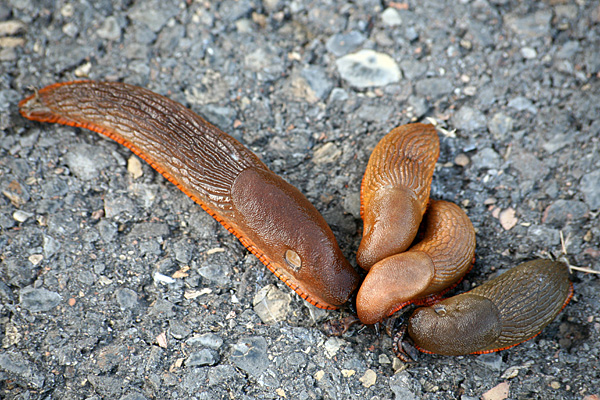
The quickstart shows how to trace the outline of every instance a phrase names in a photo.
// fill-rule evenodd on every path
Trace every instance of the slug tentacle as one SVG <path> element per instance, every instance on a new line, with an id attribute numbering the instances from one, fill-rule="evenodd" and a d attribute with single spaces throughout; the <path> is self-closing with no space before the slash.
<path id="1" fill-rule="evenodd" d="M 415 311 L 409 321 L 408 331 L 410 336 L 421 351 L 445 355 L 456 355 L 486 353 L 506 349 L 533 338 L 558 315 L 571 298 L 573 291 L 572 285 L 568 278 L 568 269 L 565 264 L 548 260 L 535 260 L 519 265 L 498 277 L 466 293 L 446 299 L 432 307 L 420 308 Z"/>
<path id="2" fill-rule="evenodd" d="M 78 81 L 55 84 L 45 87 L 19 103 L 20 112 L 26 118 L 42 122 L 52 122 L 89 129 L 105 135 L 129 148 L 190 197 L 231 232 L 272 271 L 303 298 L 318 307 L 333 309 L 345 303 L 358 285 L 359 277 L 342 254 L 331 230 L 321 215 L 299 191 L 268 169 L 260 159 L 240 143 L 180 104 L 143 88 L 121 83 Z"/>
<path id="3" fill-rule="evenodd" d="M 439 140 L 435 129 L 430 125 L 415 123 L 395 128 L 378 143 L 370 157 L 361 187 L 361 214 L 364 224 L 363 237 L 357 253 L 357 261 L 362 268 L 368 270 L 378 261 L 406 250 L 414 239 L 428 202 L 432 177 L 439 152 Z"/>
<path id="4" fill-rule="evenodd" d="M 475 231 L 467 215 L 456 204 L 445 201 L 432 201 L 423 219 L 421 240 L 405 252 L 388 257 L 375 264 L 368 273 L 357 294 L 357 313 L 363 323 L 370 324 L 378 322 L 411 303 L 422 304 L 428 302 L 428 297 L 448 290 L 457 284 L 472 266 L 475 248 Z"/>

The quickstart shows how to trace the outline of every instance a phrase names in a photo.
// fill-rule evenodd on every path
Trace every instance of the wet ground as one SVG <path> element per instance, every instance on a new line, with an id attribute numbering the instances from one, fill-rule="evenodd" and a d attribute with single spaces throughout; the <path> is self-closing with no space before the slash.
<path id="1" fill-rule="evenodd" d="M 419 361 L 407 366 L 392 357 L 390 338 L 370 327 L 355 326 L 339 339 L 323 333 L 322 322 L 346 314 L 316 310 L 290 291 L 232 236 L 179 190 L 121 146 L 89 131 L 27 121 L 18 114 L 17 103 L 35 87 L 74 79 L 117 80 L 143 86 L 185 104 L 251 148 L 268 166 L 304 192 L 330 223 L 346 256 L 353 262 L 361 232 L 359 187 L 371 149 L 392 127 L 413 121 L 436 121 L 442 150 L 434 177 L 432 196 L 461 204 L 477 229 L 476 265 L 456 291 L 463 291 L 527 259 L 561 258 L 576 266 L 600 270 L 600 6 L 597 1 L 548 0 L 544 1 L 483 0 L 386 2 L 211 1 L 8 1 L 0 9 L 0 355 L 0 397 L 8 399 L 359 399 L 475 399 L 484 395 L 491 399 L 598 399 L 600 376 L 600 285 L 598 275 L 574 271 L 575 298 L 538 337 L 513 349 L 490 355 L 455 357 L 421 355 Z"/>

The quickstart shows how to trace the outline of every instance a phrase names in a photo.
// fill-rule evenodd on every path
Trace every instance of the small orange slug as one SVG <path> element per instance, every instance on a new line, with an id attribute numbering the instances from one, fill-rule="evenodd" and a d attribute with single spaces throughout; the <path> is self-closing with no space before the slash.
<path id="1" fill-rule="evenodd" d="M 361 214 L 364 224 L 363 237 L 357 252 L 357 261 L 362 268 L 368 271 L 374 264 L 383 259 L 402 252 L 410 246 L 416 235 L 427 206 L 434 167 L 439 155 L 439 141 L 436 131 L 432 125 L 416 123 L 401 126 L 394 129 L 377 144 L 370 157 L 361 187 Z"/>
<path id="2" fill-rule="evenodd" d="M 277 276 L 307 301 L 320 308 L 334 309 L 345 303 L 358 286 L 359 276 L 344 257 L 330 228 L 321 215 L 300 191 L 275 174 L 253 153 L 237 141 L 180 104 L 143 88 L 115 82 L 75 81 L 47 86 L 19 103 L 20 112 L 24 117 L 35 121 L 56 123 L 85 128 L 103 134 L 127 147 L 173 183 L 232 233 Z"/>

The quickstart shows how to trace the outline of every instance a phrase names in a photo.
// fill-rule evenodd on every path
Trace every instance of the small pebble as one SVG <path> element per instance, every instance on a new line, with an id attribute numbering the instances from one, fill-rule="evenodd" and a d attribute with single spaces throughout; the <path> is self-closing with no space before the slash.
<path id="1" fill-rule="evenodd" d="M 17 20 L 10 20 L 6 21 L 0 21 L 0 36 L 11 36 L 19 34 L 25 32 L 27 25 L 21 21 Z"/>
<path id="2" fill-rule="evenodd" d="M 422 398 L 421 393 L 421 388 L 419 382 L 412 377 L 407 371 L 403 370 L 395 373 L 389 380 L 390 389 L 395 393 L 395 399 L 400 400 L 416 400 Z"/>
<path id="3" fill-rule="evenodd" d="M 173 318 L 176 314 L 174 310 L 175 305 L 171 302 L 167 300 L 161 299 L 157 299 L 153 304 L 150 310 L 149 316 L 150 315 L 163 319 Z"/>
<path id="4" fill-rule="evenodd" d="M 418 61 L 410 59 L 400 60 L 400 66 L 405 78 L 409 80 L 415 80 L 421 77 L 426 71 L 426 66 Z M 420 80 L 416 83 L 419 84 Z"/>
<path id="5" fill-rule="evenodd" d="M 63 17 L 68 18 L 72 17 L 74 14 L 75 9 L 74 8 L 73 4 L 69 3 L 67 3 L 61 8 L 60 12 Z"/>
<path id="6" fill-rule="evenodd" d="M 253 304 L 254 310 L 260 318 L 265 324 L 272 324 L 286 319 L 289 312 L 291 297 L 288 293 L 283 292 L 273 285 L 267 285 L 257 292 L 253 300 Z"/>
<path id="7" fill-rule="evenodd" d="M 470 158 L 474 166 L 479 169 L 494 169 L 499 167 L 502 160 L 499 154 L 489 147 L 481 150 L 477 151 L 477 153 Z"/>
<path id="8" fill-rule="evenodd" d="M 127 16 L 134 21 L 142 24 L 156 34 L 165 26 L 168 21 L 176 15 L 178 11 L 178 7 L 160 7 L 160 2 L 158 7 L 148 7 L 144 4 L 139 3 L 130 9 Z"/>
<path id="9" fill-rule="evenodd" d="M 28 219 L 32 217 L 33 217 L 34 214 L 20 210 L 18 210 L 13 213 L 13 219 L 18 222 L 22 223 L 26 221 Z"/>
<path id="10" fill-rule="evenodd" d="M 380 364 L 384 365 L 387 364 L 391 364 L 391 362 L 389 358 L 386 354 L 380 354 L 378 358 L 379 365 Z"/>
<path id="11" fill-rule="evenodd" d="M 259 48 L 253 52 L 246 55 L 244 59 L 244 62 L 247 68 L 257 73 L 257 77 L 261 80 L 273 78 L 277 77 L 283 72 L 284 68 L 283 60 L 278 56 L 263 48 Z"/>
<path id="12" fill-rule="evenodd" d="M 92 68 L 92 64 L 89 62 L 87 62 L 77 67 L 74 72 L 75 76 L 80 77 L 88 77 L 90 72 Z"/>
<path id="13" fill-rule="evenodd" d="M 256 377 L 260 376 L 268 367 L 270 363 L 267 353 L 267 343 L 264 337 L 250 336 L 242 339 L 232 346 L 232 351 L 230 359 L 237 367 Z"/>
<path id="14" fill-rule="evenodd" d="M 401 76 L 399 68 L 393 58 L 386 54 L 376 52 L 372 50 L 361 50 L 359 52 L 347 55 L 341 58 L 336 61 L 337 68 L 342 78 L 349 82 L 350 85 L 360 88 L 384 86 L 390 83 L 398 82 Z"/>
<path id="15" fill-rule="evenodd" d="M 470 161 L 469 157 L 465 154 L 464 153 L 460 153 L 455 157 L 454 162 L 457 165 L 462 167 L 466 167 L 470 162 Z"/>
<path id="16" fill-rule="evenodd" d="M 116 291 L 116 298 L 117 302 L 122 310 L 131 310 L 135 309 L 139 306 L 138 295 L 134 290 L 127 288 L 121 288 Z"/>
<path id="17" fill-rule="evenodd" d="M 479 130 L 486 127 L 486 119 L 484 115 L 478 110 L 474 108 L 467 106 L 462 106 L 458 112 L 453 115 L 452 120 L 453 125 L 457 128 L 461 130 L 469 132 Z"/>
<path id="18" fill-rule="evenodd" d="M 364 387 L 368 388 L 372 386 L 376 383 L 377 378 L 377 374 L 371 369 L 367 369 L 364 374 L 359 380 L 362 384 Z"/>
<path id="19" fill-rule="evenodd" d="M 549 227 L 545 225 L 532 225 L 528 227 L 527 233 L 527 237 L 533 241 L 538 243 L 542 245 L 560 245 L 560 231 L 557 229 Z"/>
<path id="20" fill-rule="evenodd" d="M 0 353 L 0 372 L 2 375 L 4 381 L 10 380 L 14 382 L 23 381 L 21 382 L 26 382 L 26 386 L 34 389 L 39 392 L 44 386 L 46 379 L 43 374 L 39 371 L 34 363 L 30 361 L 30 357 L 26 354 L 19 353 L 13 350 L 3 349 Z"/>
<path id="21" fill-rule="evenodd" d="M 266 10 L 270 12 L 274 12 L 275 11 L 282 6 L 282 0 L 263 0 L 262 3 Z"/>
<path id="22" fill-rule="evenodd" d="M 104 21 L 101 27 L 97 32 L 98 36 L 104 39 L 115 41 L 118 41 L 121 37 L 121 28 L 118 23 L 117 19 L 113 16 L 108 16 Z"/>
<path id="23" fill-rule="evenodd" d="M 182 340 L 191 334 L 192 330 L 182 321 L 177 319 L 171 319 L 169 322 L 169 332 L 172 337 L 178 340 Z"/>
<path id="24" fill-rule="evenodd" d="M 65 157 L 65 161 L 71 171 L 80 178 L 84 180 L 91 180 L 97 178 L 102 170 L 109 167 L 110 164 L 108 158 L 103 156 L 102 151 L 99 151 L 98 147 L 86 144 L 77 144 L 69 148 L 70 150 Z"/>
<path id="25" fill-rule="evenodd" d="M 508 134 L 512 131 L 514 124 L 514 120 L 509 116 L 501 112 L 498 112 L 489 120 L 487 125 L 488 129 L 492 134 L 495 138 L 502 139 L 506 138 Z"/>
<path id="26" fill-rule="evenodd" d="M 482 400 L 503 400 L 507 398 L 509 394 L 509 390 L 510 386 L 508 382 L 502 382 L 493 388 L 482 394 Z"/>
<path id="27" fill-rule="evenodd" d="M 191 353 L 187 360 L 184 364 L 188 367 L 209 366 L 217 364 L 219 360 L 219 356 L 217 352 L 213 350 L 209 349 L 203 349 L 199 351 Z"/>
<path id="28" fill-rule="evenodd" d="M 523 180 L 536 180 L 545 177 L 550 171 L 546 163 L 545 164 L 529 151 L 519 150 L 513 152 L 509 157 L 511 164 L 520 174 Z"/>
<path id="29" fill-rule="evenodd" d="M 336 56 L 342 56 L 357 49 L 367 38 L 361 33 L 357 31 L 352 31 L 348 33 L 338 33 L 332 36 L 327 40 L 326 45 L 327 50 L 332 53 Z"/>
<path id="30" fill-rule="evenodd" d="M 0 46 L 0 61 L 13 61 L 17 60 L 17 53 L 14 48 L 4 48 Z M 0 42 L 1 44 L 1 39 Z"/>
<path id="31" fill-rule="evenodd" d="M 0 37 L 0 48 L 12 48 L 24 46 L 25 42 L 25 39 L 17 37 Z"/>
<path id="32" fill-rule="evenodd" d="M 63 34 L 64 32 L 67 36 L 74 37 L 79 33 L 79 30 L 76 24 L 72 23 L 66 23 L 62 28 Z"/>
<path id="33" fill-rule="evenodd" d="M 592 210 L 596 210 L 600 209 L 600 169 L 598 169 L 593 171 L 582 176 L 580 182 L 579 189 L 584 195 L 586 203 Z"/>
<path id="34" fill-rule="evenodd" d="M 347 378 L 352 376 L 357 372 L 354 370 L 343 369 L 341 370 L 342 376 L 343 376 Z"/>
<path id="35" fill-rule="evenodd" d="M 38 265 L 43 259 L 44 258 L 43 255 L 39 254 L 34 254 L 30 256 L 29 255 L 28 260 L 34 265 Z"/>
<path id="36" fill-rule="evenodd" d="M 463 91 L 465 95 L 470 96 L 474 96 L 477 92 L 477 87 L 475 86 L 473 86 L 469 85 L 471 86 L 466 86 Z"/>
<path id="37" fill-rule="evenodd" d="M 502 358 L 499 353 L 488 353 L 479 355 L 474 358 L 476 363 L 492 370 L 499 371 L 502 369 Z"/>
<path id="38" fill-rule="evenodd" d="M 402 20 L 397 10 L 391 7 L 387 7 L 381 15 L 382 22 L 387 26 L 392 27 L 397 26 L 402 24 Z"/>
<path id="39" fill-rule="evenodd" d="M 519 367 L 510 367 L 505 371 L 501 377 L 503 379 L 511 379 L 517 377 L 519 373 Z"/>
<path id="40" fill-rule="evenodd" d="M 16 180 L 12 180 L 7 184 L 3 187 L 2 192 L 11 202 L 14 205 L 18 207 L 24 205 L 31 198 L 26 188 L 22 185 Z"/>
<path id="41" fill-rule="evenodd" d="M 407 114 L 410 113 L 412 118 L 418 119 L 425 115 L 429 109 L 429 105 L 427 100 L 425 98 L 413 95 L 410 95 L 408 99 L 408 104 L 409 106 L 407 110 Z"/>
<path id="42" fill-rule="evenodd" d="M 552 12 L 550 8 L 533 13 L 524 15 L 519 13 L 507 14 L 504 19 L 505 22 L 508 27 L 517 34 L 532 38 L 543 37 L 550 35 L 550 24 L 552 17 Z"/>
<path id="43" fill-rule="evenodd" d="M 230 265 L 210 263 L 205 265 L 204 265 L 198 269 L 198 273 L 204 278 L 215 283 L 216 285 L 221 287 L 226 286 L 230 283 L 232 271 Z"/>
<path id="44" fill-rule="evenodd" d="M 542 148 L 549 153 L 553 154 L 559 150 L 572 143 L 573 138 L 570 133 L 561 134 L 563 133 L 557 133 L 549 140 L 542 143 Z"/>
<path id="45" fill-rule="evenodd" d="M 333 84 L 327 75 L 324 69 L 316 66 L 308 66 L 301 71 L 300 74 L 295 76 L 292 81 L 292 90 L 295 97 L 303 99 L 310 103 L 314 103 L 320 100 L 324 100 L 329 94 L 333 88 Z"/>
<path id="46" fill-rule="evenodd" d="M 582 400 L 600 400 L 600 396 L 595 394 L 591 394 L 593 395 L 587 395 L 582 398 Z"/>
<path id="47" fill-rule="evenodd" d="M 329 78 L 325 70 L 318 66 L 310 65 L 301 70 L 301 75 L 306 81 L 308 85 L 314 93 L 316 97 L 320 100 L 324 99 L 328 96 L 331 91 L 333 87 L 333 83 Z"/>
<path id="48" fill-rule="evenodd" d="M 153 275 L 153 278 L 156 283 L 171 284 L 173 284 L 177 282 L 177 280 L 172 278 L 172 277 L 165 275 L 157 271 L 155 271 Z"/>
<path id="49" fill-rule="evenodd" d="M 343 344 L 347 343 L 345 341 L 336 337 L 330 337 L 325 341 L 324 346 L 326 354 L 329 358 L 332 358 L 337 354 Z"/>
<path id="50" fill-rule="evenodd" d="M 131 155 L 127 161 L 127 169 L 129 173 L 133 179 L 137 179 L 141 177 L 143 175 L 143 171 L 142 164 L 140 160 L 137 156 Z"/>
<path id="51" fill-rule="evenodd" d="M 519 96 L 512 99 L 508 101 L 508 107 L 512 108 L 518 111 L 528 111 L 533 114 L 537 114 L 537 109 L 531 100 L 521 96 Z"/>
<path id="52" fill-rule="evenodd" d="M 186 340 L 187 345 L 198 345 L 209 348 L 214 350 L 218 350 L 223 344 L 223 339 L 219 336 L 213 333 L 207 333 L 205 334 L 195 335 Z"/>
<path id="53" fill-rule="evenodd" d="M 334 88 L 331 92 L 328 101 L 331 103 L 338 102 L 342 102 L 347 101 L 349 97 L 348 92 L 341 88 Z"/>
<path id="54" fill-rule="evenodd" d="M 439 386 L 432 382 L 427 380 L 423 380 L 425 381 L 422 381 L 423 390 L 427 392 L 434 393 L 438 391 L 439 391 Z"/>
<path id="55" fill-rule="evenodd" d="M 556 58 L 561 59 L 572 59 L 579 52 L 580 48 L 579 42 L 577 41 L 567 41 L 559 50 L 556 54 Z"/>
<path id="56" fill-rule="evenodd" d="M 155 339 L 159 347 L 164 348 L 168 348 L 168 343 L 165 332 L 161 332 Z"/>
<path id="57" fill-rule="evenodd" d="M 580 220 L 584 218 L 588 215 L 589 209 L 587 205 L 581 201 L 560 199 L 555 201 L 546 208 L 541 222 L 560 228 L 571 222 Z"/>
<path id="58" fill-rule="evenodd" d="M 62 297 L 57 293 L 43 288 L 37 289 L 30 287 L 26 287 L 20 290 L 20 305 L 32 312 L 46 312 L 51 310 L 60 304 Z"/>
<path id="59" fill-rule="evenodd" d="M 520 51 L 523 58 L 528 59 L 534 59 L 537 57 L 537 53 L 535 49 L 528 47 L 522 47 Z"/>
<path id="60" fill-rule="evenodd" d="M 328 142 L 318 148 L 314 151 L 312 160 L 316 164 L 320 165 L 335 162 L 342 154 L 342 150 L 332 142 Z"/>

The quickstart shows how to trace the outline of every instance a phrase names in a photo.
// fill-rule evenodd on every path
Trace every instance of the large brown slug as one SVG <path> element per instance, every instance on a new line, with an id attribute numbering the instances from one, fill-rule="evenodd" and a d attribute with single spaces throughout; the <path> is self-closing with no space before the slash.
<path id="1" fill-rule="evenodd" d="M 358 275 L 342 254 L 331 230 L 321 215 L 300 191 L 269 170 L 253 153 L 237 141 L 180 104 L 143 88 L 121 83 L 79 81 L 54 84 L 46 87 L 18 103 L 21 114 L 28 119 L 86 128 L 105 135 L 125 146 L 143 159 L 191 198 L 232 233 L 277 276 L 306 300 L 319 308 L 334 309 L 346 302 L 359 283 Z"/>
<path id="2" fill-rule="evenodd" d="M 418 304 L 426 302 L 429 297 L 448 290 L 459 282 L 472 266 L 475 249 L 475 231 L 468 217 L 462 209 L 454 203 L 439 200 L 430 202 L 422 224 L 423 231 L 421 240 L 405 252 L 388 257 L 373 265 L 358 291 L 356 302 L 357 312 L 362 323 L 373 324 L 394 313 L 406 305 L 412 303 Z"/>
<path id="3" fill-rule="evenodd" d="M 406 250 L 414 240 L 428 203 L 433 172 L 439 153 L 439 141 L 436 131 L 432 125 L 416 123 L 401 126 L 394 129 L 378 143 L 370 157 L 361 187 L 361 214 L 364 224 L 363 237 L 357 252 L 357 262 L 363 269 L 368 270 L 378 261 Z"/>
<path id="4" fill-rule="evenodd" d="M 417 309 L 410 318 L 407 331 L 419 350 L 426 352 L 447 355 L 461 355 L 473 353 L 489 353 L 509 348 L 534 337 L 556 317 L 569 301 L 573 292 L 572 284 L 568 278 L 568 268 L 565 264 L 548 260 L 535 260 L 521 264 L 498 277 L 466 293 L 449 298 L 429 307 Z"/>

